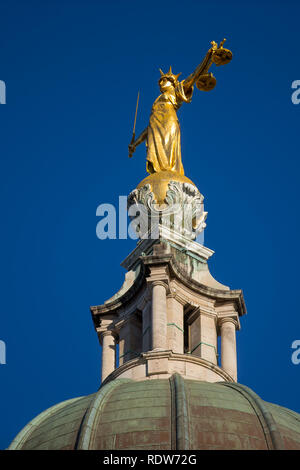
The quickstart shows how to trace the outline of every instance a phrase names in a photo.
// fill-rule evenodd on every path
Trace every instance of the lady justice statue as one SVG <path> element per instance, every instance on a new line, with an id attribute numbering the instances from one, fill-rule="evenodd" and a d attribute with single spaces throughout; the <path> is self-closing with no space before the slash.
<path id="1" fill-rule="evenodd" d="M 183 103 L 191 102 L 194 86 L 203 91 L 210 91 L 216 86 L 216 79 L 208 70 L 213 63 L 218 66 L 228 63 L 233 58 L 230 50 L 223 48 L 224 40 L 218 45 L 213 41 L 204 59 L 192 74 L 182 81 L 178 81 L 179 74 L 173 74 L 171 67 L 167 73 L 160 72 L 159 86 L 161 93 L 153 105 L 148 125 L 135 140 L 136 109 L 132 139 L 129 145 L 129 157 L 131 157 L 140 143 L 146 140 L 147 152 L 147 159 L 146 168 L 149 175 L 138 184 L 137 190 L 150 187 L 157 204 L 164 204 L 172 182 L 176 182 L 195 186 L 193 182 L 185 176 L 182 163 L 180 127 L 177 115 L 177 111 Z"/>
<path id="2" fill-rule="evenodd" d="M 219 46 L 212 40 L 212 46 L 208 51 L 203 61 L 189 77 L 182 81 L 177 81 L 180 74 L 174 75 L 170 66 L 168 73 L 164 73 L 160 70 L 160 78 L 158 83 L 160 88 L 161 94 L 155 101 L 152 107 L 149 124 L 135 140 L 135 132 L 133 132 L 133 137 L 129 147 L 129 156 L 131 158 L 137 146 L 144 141 L 146 141 L 147 151 L 147 162 L 146 166 L 147 172 L 151 174 L 165 171 L 172 172 L 183 176 L 184 172 L 181 155 L 181 148 L 180 127 L 176 112 L 184 102 L 189 104 L 192 99 L 194 84 L 202 91 L 209 91 L 213 89 L 216 84 L 216 80 L 212 73 L 208 73 L 208 70 L 214 62 L 217 66 L 228 63 L 232 58 L 232 53 L 227 49 L 223 49 L 224 39 Z"/>

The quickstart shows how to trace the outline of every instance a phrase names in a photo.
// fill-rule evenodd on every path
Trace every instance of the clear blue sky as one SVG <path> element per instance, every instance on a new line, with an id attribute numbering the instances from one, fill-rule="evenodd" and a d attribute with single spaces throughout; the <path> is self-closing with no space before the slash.
<path id="1" fill-rule="evenodd" d="M 7 344 L 7 365 L 0 365 L 1 398 L 0 403 L 0 448 L 6 447 L 19 430 L 38 413 L 61 400 L 96 392 L 100 379 L 100 350 L 88 306 L 102 303 L 118 290 L 126 274 L 120 263 L 136 245 L 132 240 L 99 240 L 96 236 L 96 208 L 101 202 L 117 204 L 119 195 L 127 195 L 145 175 L 145 148 L 141 145 L 132 159 L 128 159 L 127 148 L 131 135 L 137 92 L 141 91 L 137 133 L 147 125 L 151 106 L 158 93 L 159 68 L 169 68 L 185 77 L 198 65 L 213 40 L 219 41 L 226 37 L 235 57 L 230 64 L 213 70 L 218 82 L 211 93 L 195 91 L 192 104 L 183 105 L 178 115 L 181 123 L 183 161 L 186 175 L 194 181 L 204 195 L 208 216 L 204 244 L 216 252 L 209 265 L 216 279 L 234 289 L 243 288 L 248 311 L 238 335 L 238 364 L 239 382 L 253 388 L 263 399 L 300 411 L 299 394 L 300 367 L 291 363 L 291 343 L 300 337 L 299 306 L 299 135 L 300 105 L 291 104 L 292 82 L 300 78 L 299 55 L 299 3 L 274 1 L 240 2 L 214 1 L 167 2 L 74 0 L 30 1 L 1 0 L 0 5 L 0 77 L 7 85 L 7 105 L 0 105 L 1 203 L 1 299 L 0 338 Z"/>

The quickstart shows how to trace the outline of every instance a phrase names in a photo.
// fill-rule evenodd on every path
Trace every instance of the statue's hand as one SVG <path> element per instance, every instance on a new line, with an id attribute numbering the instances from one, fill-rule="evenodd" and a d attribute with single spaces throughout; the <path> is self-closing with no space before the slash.
<path id="1" fill-rule="evenodd" d="M 135 152 L 136 148 L 134 144 L 129 144 L 128 146 L 129 154 L 129 158 L 131 158 L 132 157 L 134 152 Z"/>
<path id="2" fill-rule="evenodd" d="M 211 45 L 212 45 L 211 49 L 210 49 L 213 54 L 218 48 L 218 44 L 214 41 L 211 41 Z"/>

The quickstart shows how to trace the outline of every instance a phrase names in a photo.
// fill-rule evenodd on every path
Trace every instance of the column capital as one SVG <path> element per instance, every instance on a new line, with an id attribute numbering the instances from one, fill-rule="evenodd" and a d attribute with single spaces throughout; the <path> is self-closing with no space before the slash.
<path id="1" fill-rule="evenodd" d="M 100 341 L 101 346 L 102 344 L 103 338 L 106 336 L 111 336 L 115 339 L 119 338 L 118 337 L 118 335 L 116 331 L 107 329 L 103 330 L 105 329 L 101 330 L 100 327 L 97 331 L 98 337 Z"/>
<path id="2" fill-rule="evenodd" d="M 165 288 L 166 292 L 166 294 L 169 294 L 170 292 L 170 288 L 168 282 L 166 282 L 163 280 L 153 280 L 150 278 L 151 279 L 147 279 L 148 286 L 152 289 L 156 286 L 163 286 Z"/>
<path id="3" fill-rule="evenodd" d="M 106 330 L 104 331 L 100 331 L 100 334 L 103 336 L 112 336 L 116 337 L 117 335 L 115 331 L 111 330 Z"/>
<path id="4" fill-rule="evenodd" d="M 235 318 L 231 317 L 227 316 L 229 317 L 223 317 L 218 319 L 218 326 L 220 326 L 225 323 L 228 322 L 230 322 L 234 324 L 236 330 L 237 328 L 238 330 L 239 325 L 238 321 Z"/>

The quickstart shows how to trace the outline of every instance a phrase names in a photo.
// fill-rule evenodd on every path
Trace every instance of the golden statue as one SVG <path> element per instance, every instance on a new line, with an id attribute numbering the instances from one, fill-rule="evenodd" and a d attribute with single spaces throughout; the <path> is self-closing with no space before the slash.
<path id="1" fill-rule="evenodd" d="M 219 46 L 212 40 L 212 46 L 207 53 L 203 61 L 189 77 L 182 81 L 178 81 L 179 74 L 173 75 L 171 67 L 167 73 L 160 71 L 161 76 L 158 83 L 160 88 L 161 94 L 153 104 L 148 127 L 135 139 L 135 132 L 133 132 L 133 137 L 129 147 L 129 156 L 131 158 L 137 146 L 144 141 L 146 141 L 147 151 L 147 164 L 146 166 L 148 173 L 152 174 L 164 171 L 173 172 L 178 175 L 184 175 L 181 154 L 181 148 L 180 127 L 176 112 L 184 102 L 190 103 L 192 99 L 194 84 L 202 91 L 209 91 L 213 89 L 216 84 L 216 80 L 212 73 L 208 73 L 208 70 L 214 62 L 217 66 L 228 63 L 232 58 L 232 53 L 227 49 L 223 49 L 224 39 Z"/>

